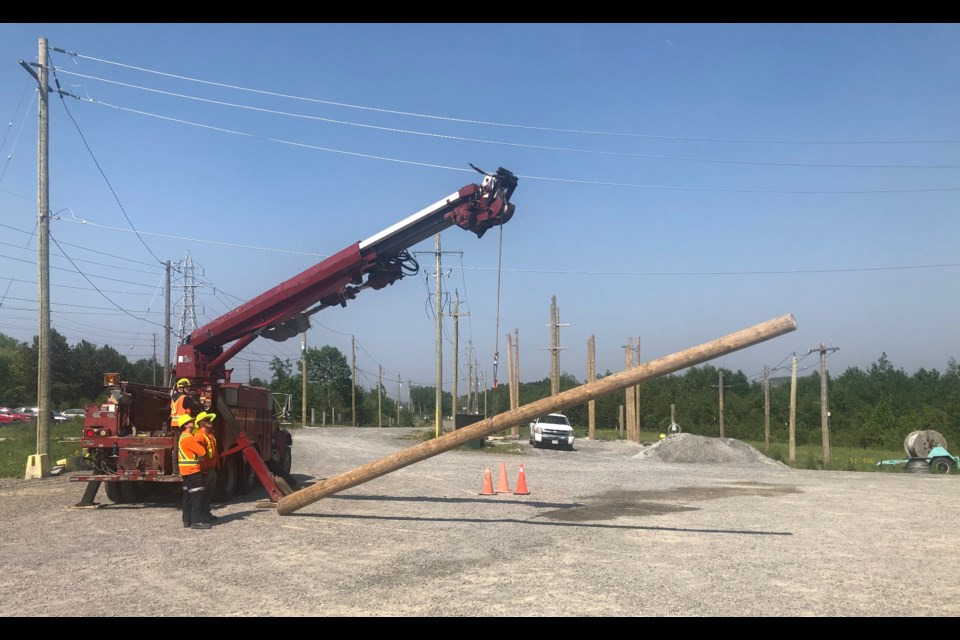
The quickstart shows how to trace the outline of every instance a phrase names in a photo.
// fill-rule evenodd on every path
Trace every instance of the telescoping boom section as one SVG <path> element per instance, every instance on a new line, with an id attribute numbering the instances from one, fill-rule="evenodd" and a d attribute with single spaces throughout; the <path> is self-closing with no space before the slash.
<path id="1" fill-rule="evenodd" d="M 473 232 L 480 238 L 491 228 L 508 222 L 515 211 L 510 199 L 517 184 L 517 178 L 508 170 L 501 168 L 494 174 L 485 174 L 481 184 L 470 184 L 388 228 L 339 252 L 193 332 L 177 350 L 176 376 L 198 380 L 225 379 L 225 363 L 258 336 L 280 341 L 296 336 L 308 328 L 310 315 L 331 306 L 344 306 L 365 289 L 381 289 L 408 275 L 416 273 L 418 267 L 408 249 L 425 239 L 454 225 Z"/>

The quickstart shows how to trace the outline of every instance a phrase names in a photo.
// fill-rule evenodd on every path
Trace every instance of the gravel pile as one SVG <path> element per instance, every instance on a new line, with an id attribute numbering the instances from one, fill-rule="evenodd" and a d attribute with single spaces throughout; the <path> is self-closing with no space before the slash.
<path id="1" fill-rule="evenodd" d="M 750 445 L 735 439 L 719 437 L 708 437 L 691 434 L 682 433 L 670 435 L 635 455 L 635 458 L 667 463 L 683 463 L 737 465 L 757 465 L 790 468 L 783 463 L 769 458 Z"/>

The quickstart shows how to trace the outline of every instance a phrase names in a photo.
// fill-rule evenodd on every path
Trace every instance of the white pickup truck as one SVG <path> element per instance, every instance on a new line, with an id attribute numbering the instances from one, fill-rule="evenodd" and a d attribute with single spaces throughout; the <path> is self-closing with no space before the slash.
<path id="1" fill-rule="evenodd" d="M 569 450 L 573 449 L 575 439 L 573 429 L 566 416 L 560 413 L 553 413 L 537 418 L 529 424 L 530 433 L 529 442 L 535 449 L 543 446 L 555 446 Z"/>

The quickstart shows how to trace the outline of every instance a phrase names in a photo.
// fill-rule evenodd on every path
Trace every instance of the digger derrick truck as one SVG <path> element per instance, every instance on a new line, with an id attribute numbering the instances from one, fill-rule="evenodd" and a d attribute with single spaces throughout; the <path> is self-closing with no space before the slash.
<path id="1" fill-rule="evenodd" d="M 274 504 L 290 492 L 293 435 L 279 426 L 270 390 L 233 382 L 227 362 L 258 337 L 282 342 L 308 329 L 310 315 L 337 305 L 343 307 L 366 289 L 378 290 L 419 271 L 419 265 L 407 249 L 455 224 L 482 237 L 487 230 L 510 221 L 516 207 L 509 201 L 517 185 L 517 178 L 502 166 L 493 175 L 470 165 L 484 176 L 480 184 L 470 184 L 369 238 L 352 245 L 194 331 L 177 347 L 174 379 L 189 378 L 204 409 L 216 412 L 214 431 L 224 463 L 218 476 L 217 499 L 225 499 L 254 489 L 259 481 Z M 87 406 L 81 436 L 84 458 L 93 472 L 74 474 L 69 480 L 89 483 L 80 506 L 90 506 L 101 482 L 110 500 L 119 503 L 142 501 L 148 489 L 181 484 L 176 456 L 177 434 L 168 429 L 170 388 L 123 381 L 118 374 L 108 373 L 104 379 L 106 402 Z"/>

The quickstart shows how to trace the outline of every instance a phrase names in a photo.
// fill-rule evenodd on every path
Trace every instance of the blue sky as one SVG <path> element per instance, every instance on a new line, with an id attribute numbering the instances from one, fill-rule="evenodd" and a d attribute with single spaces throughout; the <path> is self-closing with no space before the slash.
<path id="1" fill-rule="evenodd" d="M 447 24 L 0 24 L 0 114 L 7 125 L 0 142 L 0 332 L 28 341 L 36 332 L 37 109 L 34 81 L 17 60 L 36 61 L 39 37 L 75 56 L 50 50 L 59 85 L 77 98 L 50 97 L 51 270 L 53 326 L 70 340 L 112 345 L 133 360 L 161 350 L 163 317 L 161 260 L 183 261 L 188 251 L 198 270 L 198 320 L 200 325 L 479 178 L 468 163 L 493 171 L 503 166 L 519 176 L 514 220 L 481 239 L 455 228 L 441 234 L 446 312 L 459 293 L 460 389 L 465 389 L 469 344 L 487 385 L 492 381 L 494 352 L 501 353 L 497 379 L 506 381 L 506 334 L 518 331 L 522 380 L 548 377 L 550 300 L 555 294 L 561 314 L 561 370 L 585 379 L 587 339 L 596 335 L 598 371 L 620 370 L 627 338 L 641 338 L 641 360 L 652 360 L 791 312 L 799 330 L 712 362 L 758 379 L 765 365 L 784 376 L 796 351 L 804 374 L 818 369 L 818 344 L 838 347 L 826 361 L 834 376 L 849 367 L 867 368 L 885 352 L 897 368 L 944 370 L 958 350 L 960 147 L 960 26 L 949 24 Z M 434 384 L 433 239 L 412 248 L 421 263 L 421 273 L 315 316 L 309 346 L 335 345 L 348 355 L 355 335 L 362 385 L 372 386 L 382 365 L 385 385 Z M 280 344 L 257 340 L 233 361 L 236 379 L 267 376 L 270 357 L 298 358 L 299 339 Z M 444 341 L 444 389 L 452 378 L 452 320 L 446 317 Z"/>

